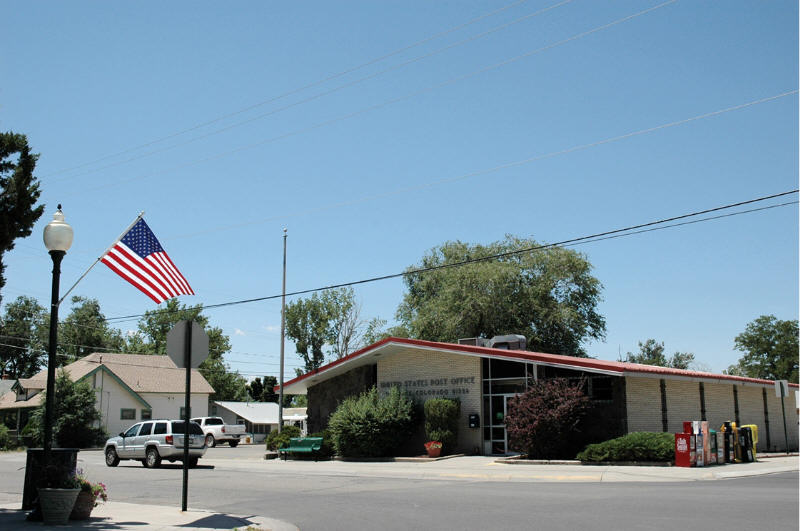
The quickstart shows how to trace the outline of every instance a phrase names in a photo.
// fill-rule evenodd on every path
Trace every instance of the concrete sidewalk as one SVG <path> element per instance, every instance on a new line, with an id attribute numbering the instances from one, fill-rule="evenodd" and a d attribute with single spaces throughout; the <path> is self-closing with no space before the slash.
<path id="1" fill-rule="evenodd" d="M 28 512 L 19 509 L 21 503 L 0 503 L 0 529 L 7 531 L 44 529 L 75 529 L 184 531 L 188 529 L 238 529 L 254 531 L 298 531 L 297 527 L 289 523 L 254 515 L 239 516 L 194 509 L 183 512 L 177 507 L 132 504 L 120 502 L 109 502 L 100 504 L 93 510 L 91 518 L 85 521 L 71 521 L 65 525 L 51 526 L 38 522 L 30 522 L 25 519 Z"/>

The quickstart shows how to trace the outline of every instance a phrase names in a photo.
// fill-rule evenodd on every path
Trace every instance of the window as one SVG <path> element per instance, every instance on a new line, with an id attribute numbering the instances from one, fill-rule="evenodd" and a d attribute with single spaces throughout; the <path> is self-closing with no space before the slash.
<path id="1" fill-rule="evenodd" d="M 166 434 L 167 432 L 167 423 L 165 422 L 157 422 L 159 423 L 155 423 L 153 434 L 157 435 L 160 434 Z"/>
<path id="2" fill-rule="evenodd" d="M 121 410 L 120 419 L 123 420 L 134 420 L 136 417 L 135 412 L 136 414 L 136 410 L 132 408 L 122 408 Z"/>
<path id="3" fill-rule="evenodd" d="M 182 421 L 172 421 L 172 434 L 181 434 L 185 433 L 185 423 Z M 205 435 L 202 429 L 196 422 L 189 422 L 189 430 L 190 434 L 199 435 Z"/>
<path id="4" fill-rule="evenodd" d="M 185 409 L 185 407 L 180 407 L 180 410 L 179 419 L 184 419 L 187 417 Z M 191 416 L 191 408 L 190 408 L 188 417 L 189 416 Z"/>
<path id="5" fill-rule="evenodd" d="M 611 401 L 613 398 L 613 382 L 611 377 L 594 377 L 590 379 L 591 385 L 591 399 L 595 401 Z"/>
<path id="6" fill-rule="evenodd" d="M 150 409 L 142 409 L 141 412 L 141 419 L 143 420 L 147 420 L 152 419 L 152 410 Z"/>
<path id="7" fill-rule="evenodd" d="M 220 418 L 209 418 L 207 419 L 206 420 L 206 425 L 223 425 L 224 423 L 222 419 Z"/>
<path id="8" fill-rule="evenodd" d="M 216 405 L 211 405 L 210 415 L 214 416 L 218 414 L 217 407 Z"/>
<path id="9" fill-rule="evenodd" d="M 140 436 L 146 435 L 150 435 L 151 433 L 153 424 L 151 423 L 144 423 L 139 433 Z"/>
<path id="10" fill-rule="evenodd" d="M 124 433 L 124 437 L 132 437 L 136 435 L 138 431 L 141 424 L 136 424 L 130 428 Z"/>

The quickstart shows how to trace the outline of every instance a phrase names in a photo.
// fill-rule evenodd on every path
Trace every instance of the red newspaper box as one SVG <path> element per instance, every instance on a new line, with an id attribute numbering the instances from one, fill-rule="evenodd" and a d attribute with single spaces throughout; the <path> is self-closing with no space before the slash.
<path id="1" fill-rule="evenodd" d="M 675 465 L 681 467 L 691 467 L 696 466 L 696 444 L 695 435 L 683 433 L 675 434 Z"/>
<path id="2" fill-rule="evenodd" d="M 687 434 L 691 434 L 694 433 L 693 428 L 693 422 L 691 421 L 684 421 L 683 424 L 683 433 Z"/>

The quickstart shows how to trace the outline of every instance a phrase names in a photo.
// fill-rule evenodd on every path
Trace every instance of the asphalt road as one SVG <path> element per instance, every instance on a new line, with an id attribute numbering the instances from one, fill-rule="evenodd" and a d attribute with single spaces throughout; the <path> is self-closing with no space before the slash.
<path id="1" fill-rule="evenodd" d="M 260 515 L 291 522 L 303 530 L 514 529 L 594 530 L 659 529 L 747 530 L 798 530 L 798 473 L 789 473 L 725 480 L 658 482 L 597 482 L 542 480 L 490 481 L 467 477 L 395 477 L 378 473 L 368 475 L 305 463 L 299 468 L 261 460 L 262 448 L 241 446 L 235 449 L 224 447 L 210 449 L 198 468 L 189 473 L 189 506 L 245 516 Z M 123 462 L 116 468 L 105 467 L 101 452 L 80 452 L 79 464 L 91 479 L 105 482 L 114 501 L 181 507 L 182 468 L 178 465 L 165 464 L 160 470 L 145 469 L 139 462 Z M 0 454 L 0 496 L 21 498 L 25 454 Z"/>

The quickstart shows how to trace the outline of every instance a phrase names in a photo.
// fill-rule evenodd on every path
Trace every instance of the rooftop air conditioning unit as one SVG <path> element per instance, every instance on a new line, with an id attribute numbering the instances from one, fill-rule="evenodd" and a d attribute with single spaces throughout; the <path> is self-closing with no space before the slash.
<path id="1" fill-rule="evenodd" d="M 525 350 L 527 346 L 527 341 L 525 336 L 516 334 L 509 335 L 495 336 L 488 340 L 487 345 L 488 347 L 493 348 L 511 350 Z"/>
<path id="2" fill-rule="evenodd" d="M 476 337 L 471 338 L 466 338 L 458 339 L 458 344 L 464 345 L 468 345 L 484 347 L 488 345 L 488 340 L 484 338 Z"/>

